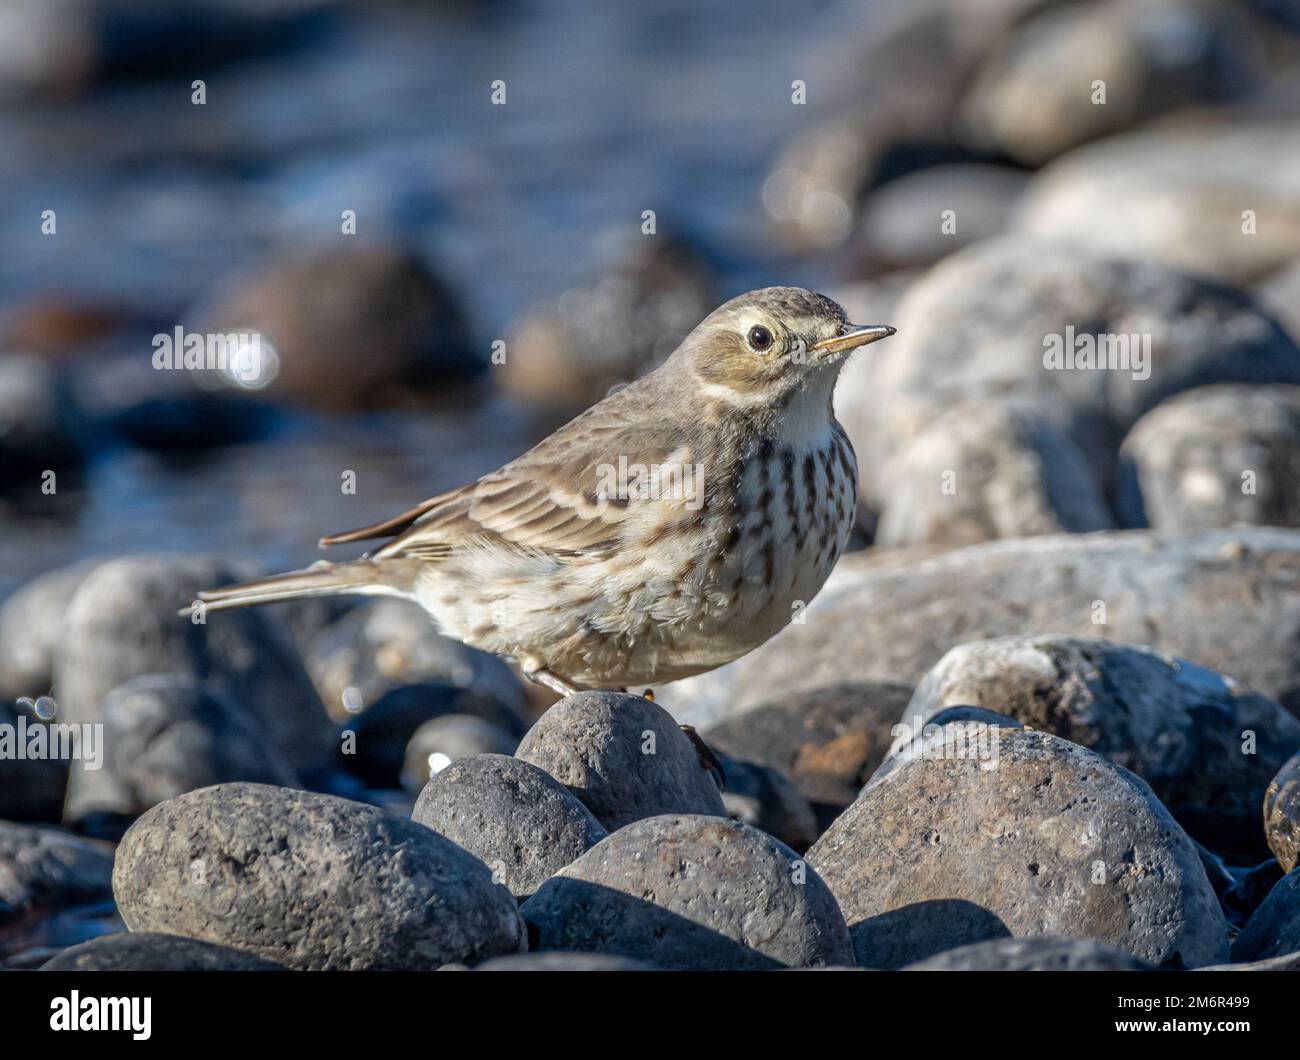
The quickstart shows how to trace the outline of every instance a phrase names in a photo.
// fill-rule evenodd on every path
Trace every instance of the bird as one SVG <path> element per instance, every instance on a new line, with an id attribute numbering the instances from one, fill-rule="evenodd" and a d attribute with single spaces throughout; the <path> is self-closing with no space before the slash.
<path id="1" fill-rule="evenodd" d="M 755 649 L 792 621 L 819 591 L 848 543 L 855 515 L 857 467 L 853 446 L 833 413 L 832 398 L 839 372 L 852 351 L 896 333 L 891 326 L 850 324 L 842 307 L 828 297 L 799 287 L 777 286 L 750 291 L 724 303 L 699 323 L 657 369 L 612 392 L 509 464 L 381 522 L 319 539 L 320 548 L 388 538 L 358 560 L 316 563 L 306 569 L 200 593 L 194 608 L 208 611 L 337 594 L 389 595 L 416 601 L 443 633 L 472 647 L 514 660 L 527 678 L 564 696 L 586 689 L 618 689 L 673 681 L 717 668 Z"/>

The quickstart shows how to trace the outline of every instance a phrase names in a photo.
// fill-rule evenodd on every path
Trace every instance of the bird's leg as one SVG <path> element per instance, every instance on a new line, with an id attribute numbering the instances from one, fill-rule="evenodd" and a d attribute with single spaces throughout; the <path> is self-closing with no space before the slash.
<path id="1" fill-rule="evenodd" d="M 693 726 L 689 725 L 679 725 L 681 729 L 694 745 L 700 764 L 710 773 L 721 792 L 726 791 L 724 767 L 714 751 L 709 747 Z"/>
<path id="2" fill-rule="evenodd" d="M 699 735 L 693 725 L 680 725 L 681 730 L 694 744 L 700 764 L 711 774 L 720 791 L 725 791 L 725 773 L 721 762 L 715 753 Z M 641 696 L 650 702 L 655 702 L 655 696 L 652 688 L 647 688 Z"/>
<path id="3" fill-rule="evenodd" d="M 530 671 L 524 670 L 525 676 L 533 682 L 548 688 L 565 697 L 578 693 L 580 689 L 567 680 L 555 674 L 547 668 L 543 667 Z"/>

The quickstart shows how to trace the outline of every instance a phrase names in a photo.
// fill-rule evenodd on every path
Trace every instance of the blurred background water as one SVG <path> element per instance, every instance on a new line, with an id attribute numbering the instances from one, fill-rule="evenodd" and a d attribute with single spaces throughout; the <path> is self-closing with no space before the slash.
<path id="1" fill-rule="evenodd" d="M 347 2 L 343 0 L 11 0 L 0 8 L 0 358 L 0 592 L 72 558 L 146 548 L 240 555 L 266 567 L 301 564 L 318 535 L 379 519 L 498 466 L 609 389 L 654 365 L 719 301 L 754 286 L 791 282 L 826 289 L 858 316 L 885 323 L 924 271 L 970 243 L 1008 233 L 1098 243 L 1099 249 L 1253 288 L 1283 320 L 1294 319 L 1299 255 L 1300 8 L 1290 0 L 904 0 L 596 5 L 571 2 Z M 902 423 L 897 392 L 951 378 L 935 348 L 985 316 L 975 311 L 935 338 L 910 331 L 875 359 L 909 369 L 846 376 L 837 399 L 866 471 L 891 466 L 893 446 L 937 414 L 934 404 Z M 153 338 L 181 326 L 193 335 L 256 329 L 279 366 L 264 390 L 224 386 L 215 373 L 155 370 Z M 1111 310 L 1039 293 L 1008 309 L 1008 330 L 1030 321 L 1029 346 L 1060 323 L 1105 331 Z M 1155 398 L 1204 381 L 1287 381 L 1288 346 L 1145 388 Z M 958 542 L 1047 530 L 1104 528 L 1110 515 L 1012 520 L 1000 529 L 890 532 L 889 543 Z M 1102 507 L 1118 508 L 1112 479 L 1121 439 L 1148 402 L 1080 413 L 1080 422 L 1104 427 L 1095 466 Z M 864 480 L 860 544 L 885 524 L 917 523 L 883 484 Z M 1083 381 L 1022 366 L 1005 339 L 994 373 L 1058 394 Z M 1242 206 L 1261 214 L 1259 232 L 1242 239 Z M 1098 441 L 1074 423 L 1071 440 L 1090 451 Z M 930 394 L 941 408 L 970 393 Z"/>
<path id="2" fill-rule="evenodd" d="M 524 308 L 591 278 L 623 241 L 641 238 L 642 210 L 656 210 L 659 238 L 689 237 L 708 249 L 725 295 L 768 282 L 797 282 L 810 272 L 785 259 L 757 222 L 766 162 L 809 109 L 791 105 L 791 81 L 809 73 L 808 49 L 832 31 L 828 3 L 758 2 L 720 7 L 669 0 L 647 5 L 561 3 L 405 4 L 265 3 L 8 5 L 0 19 L 8 96 L 0 113 L 0 309 L 7 310 L 9 350 L 42 345 L 55 360 L 80 362 L 95 410 L 133 405 L 161 386 L 145 376 L 154 332 L 171 332 L 223 277 L 264 259 L 366 243 L 397 244 L 436 268 L 469 321 L 469 341 L 482 357 Z M 243 553 L 268 563 L 301 561 L 320 532 L 363 523 L 488 470 L 543 434 L 547 422 L 492 396 L 490 384 L 451 409 L 312 415 L 288 401 L 252 442 L 171 454 L 125 443 L 113 432 L 96 438 L 75 503 L 17 503 L 0 546 L 0 589 L 70 557 L 142 547 Z M 200 427 L 180 412 L 174 431 L 222 435 L 244 430 L 221 415 Z M 341 494 L 342 469 L 358 471 L 357 495 Z M 356 237 L 340 234 L 343 210 L 356 210 Z M 206 81 L 207 103 L 191 104 L 191 81 Z M 491 84 L 506 82 L 506 106 L 491 104 Z M 42 234 L 41 214 L 55 209 L 57 234 Z M 827 77 L 811 89 L 812 101 L 826 104 Z M 20 62 L 24 47 L 44 65 Z M 89 54 L 74 62 L 77 40 Z"/>

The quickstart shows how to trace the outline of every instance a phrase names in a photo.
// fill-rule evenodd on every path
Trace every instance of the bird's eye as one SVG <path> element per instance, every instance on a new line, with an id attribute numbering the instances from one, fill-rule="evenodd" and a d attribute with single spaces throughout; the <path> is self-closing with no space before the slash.
<path id="1" fill-rule="evenodd" d="M 761 325 L 756 325 L 748 332 L 748 342 L 755 351 L 763 352 L 770 348 L 773 342 L 773 336 L 767 328 Z"/>

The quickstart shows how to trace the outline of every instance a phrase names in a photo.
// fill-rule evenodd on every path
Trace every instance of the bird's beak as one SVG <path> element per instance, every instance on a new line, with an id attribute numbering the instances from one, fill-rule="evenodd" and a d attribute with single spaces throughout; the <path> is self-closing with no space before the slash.
<path id="1" fill-rule="evenodd" d="M 866 345 L 895 334 L 896 329 L 890 326 L 878 325 L 863 326 L 846 324 L 842 327 L 839 335 L 821 341 L 812 346 L 811 351 L 822 354 L 830 354 L 844 352 Z"/>

